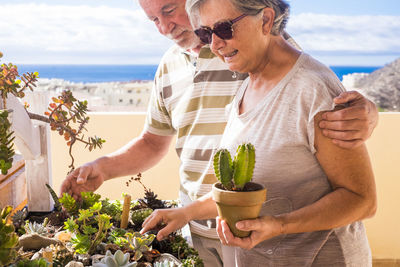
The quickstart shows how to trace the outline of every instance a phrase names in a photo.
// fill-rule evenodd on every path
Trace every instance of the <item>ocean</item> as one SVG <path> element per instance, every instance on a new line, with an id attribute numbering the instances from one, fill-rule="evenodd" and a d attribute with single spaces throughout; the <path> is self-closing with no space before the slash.
<path id="1" fill-rule="evenodd" d="M 152 80 L 157 69 L 157 65 L 22 65 L 18 65 L 18 67 L 20 74 L 27 72 L 38 72 L 40 78 L 56 78 L 79 83 L 87 83 L 108 82 L 119 81 Z M 342 76 L 352 73 L 370 73 L 382 67 L 380 66 L 331 66 L 331 68 L 342 81 Z"/>

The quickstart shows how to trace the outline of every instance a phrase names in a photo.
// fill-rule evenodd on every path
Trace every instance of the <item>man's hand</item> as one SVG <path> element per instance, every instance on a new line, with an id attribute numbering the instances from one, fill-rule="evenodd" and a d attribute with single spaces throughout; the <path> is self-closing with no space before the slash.
<path id="1" fill-rule="evenodd" d="M 343 148 L 351 149 L 357 147 L 365 142 L 371 135 L 378 122 L 378 111 L 374 103 L 373 103 L 356 91 L 351 91 L 347 92 L 344 92 L 334 99 L 336 105 L 344 104 L 348 103 L 348 107 L 339 110 L 326 112 L 322 115 L 322 120 L 319 124 L 323 134 L 327 137 L 331 138 L 333 143 Z"/>
<path id="2" fill-rule="evenodd" d="M 240 230 L 247 231 L 251 231 L 250 236 L 243 238 L 235 237 L 231 231 L 227 223 L 219 217 L 216 218 L 217 225 L 216 227 L 217 233 L 220 239 L 222 244 L 229 246 L 235 246 L 240 247 L 244 249 L 251 249 L 258 244 L 263 241 L 282 234 L 282 224 L 275 217 L 271 216 L 264 216 L 256 219 L 250 220 L 246 220 L 240 221 L 236 223 L 236 227 Z"/>
<path id="3" fill-rule="evenodd" d="M 61 185 L 60 194 L 67 193 L 74 197 L 75 199 L 80 200 L 81 198 L 81 192 L 85 192 L 89 191 L 92 192 L 99 188 L 104 181 L 106 180 L 103 173 L 99 169 L 98 165 L 94 162 L 90 162 L 76 169 L 68 175 Z"/>
<path id="4" fill-rule="evenodd" d="M 157 240 L 161 240 L 168 236 L 171 233 L 183 227 L 189 221 L 186 215 L 186 212 L 184 211 L 185 207 L 180 208 L 162 209 L 155 210 L 150 216 L 146 218 L 142 225 L 142 229 L 139 233 L 143 234 L 152 229 L 156 228 L 161 225 L 165 226 L 158 232 L 157 236 Z"/>

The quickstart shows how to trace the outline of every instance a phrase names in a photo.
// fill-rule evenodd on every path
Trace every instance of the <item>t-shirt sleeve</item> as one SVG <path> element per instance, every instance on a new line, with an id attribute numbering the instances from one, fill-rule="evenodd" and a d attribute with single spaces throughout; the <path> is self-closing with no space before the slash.
<path id="1" fill-rule="evenodd" d="M 315 135 L 314 118 L 319 112 L 326 111 L 334 109 L 334 104 L 333 99 L 340 94 L 346 90 L 341 83 L 334 73 L 327 69 L 328 70 L 322 70 L 323 74 L 321 79 L 317 79 L 317 82 L 309 89 L 311 94 L 309 95 L 310 99 L 307 126 L 307 132 L 309 143 L 309 148 L 312 153 L 316 153 L 315 144 Z"/>
<path id="2" fill-rule="evenodd" d="M 174 135 L 176 132 L 172 125 L 171 115 L 166 106 L 164 101 L 163 94 L 163 84 L 162 80 L 163 76 L 162 70 L 163 68 L 161 64 L 160 64 L 156 73 L 150 98 L 148 106 L 146 119 L 144 127 L 144 130 L 149 132 L 153 134 L 165 136 Z"/>

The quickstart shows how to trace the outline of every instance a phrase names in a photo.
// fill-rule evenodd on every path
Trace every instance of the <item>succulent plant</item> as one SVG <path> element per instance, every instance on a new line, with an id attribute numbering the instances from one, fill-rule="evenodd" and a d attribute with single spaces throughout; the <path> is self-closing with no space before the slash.
<path id="1" fill-rule="evenodd" d="M 217 151 L 214 157 L 214 168 L 215 174 L 218 179 L 224 187 L 228 190 L 234 190 L 241 191 L 247 183 L 251 181 L 255 164 L 255 149 L 253 145 L 249 143 L 238 146 L 233 162 L 232 162 L 230 153 L 227 149 L 222 149 Z"/>
<path id="2" fill-rule="evenodd" d="M 126 234 L 129 245 L 130 248 L 135 251 L 134 259 L 137 261 L 143 256 L 143 252 L 150 251 L 152 250 L 151 244 L 155 238 L 155 234 L 143 235 L 139 234 L 141 233 L 136 232 L 132 233 L 128 233 Z"/>
<path id="3" fill-rule="evenodd" d="M 8 218 L 11 213 L 13 208 L 11 206 L 7 206 L 2 209 L 0 216 L 0 266 L 5 266 L 13 262 L 17 254 L 16 249 L 17 244 L 18 246 L 18 236 L 15 232 L 14 225 L 7 223 Z"/>
<path id="4" fill-rule="evenodd" d="M 48 222 L 48 218 L 45 218 L 43 223 L 42 224 L 35 222 L 32 223 L 27 221 L 24 228 L 25 228 L 26 235 L 27 234 L 31 234 L 35 233 L 41 235 L 46 235 L 48 232 L 46 228 Z"/>
<path id="5" fill-rule="evenodd" d="M 135 210 L 132 212 L 131 218 L 132 222 L 136 225 L 140 225 L 141 226 L 145 219 L 149 216 L 150 216 L 153 211 L 153 209 L 149 208 L 145 208 L 141 209 Z"/>
<path id="6" fill-rule="evenodd" d="M 113 256 L 109 249 L 106 253 L 106 256 L 102 260 L 100 263 L 95 263 L 94 262 L 93 267 L 135 267 L 137 264 L 137 262 L 133 262 L 131 263 L 129 262 L 130 254 L 128 253 L 123 254 L 122 250 L 117 250 Z"/>
<path id="7" fill-rule="evenodd" d="M 45 267 L 50 266 L 50 263 L 46 261 L 46 260 L 42 258 L 43 259 L 38 259 L 30 260 L 26 259 L 21 261 L 19 261 L 15 264 L 11 265 L 13 267 Z"/>
<path id="8" fill-rule="evenodd" d="M 11 131 L 11 124 L 8 118 L 9 114 L 8 110 L 0 110 L 0 174 L 6 175 L 11 167 L 12 167 L 13 159 L 15 152 L 13 148 L 13 142 L 14 138 L 13 131 Z"/>
<path id="9" fill-rule="evenodd" d="M 22 228 L 24 226 L 25 222 L 25 218 L 26 218 L 28 213 L 26 207 L 21 210 L 16 211 L 12 217 L 12 221 L 15 228 L 16 229 Z"/>
<path id="10" fill-rule="evenodd" d="M 226 149 L 220 149 L 222 150 L 218 150 L 214 157 L 214 168 L 215 174 L 218 179 L 225 188 L 231 190 L 232 188 L 232 177 L 233 169 L 231 156 L 228 150 Z"/>

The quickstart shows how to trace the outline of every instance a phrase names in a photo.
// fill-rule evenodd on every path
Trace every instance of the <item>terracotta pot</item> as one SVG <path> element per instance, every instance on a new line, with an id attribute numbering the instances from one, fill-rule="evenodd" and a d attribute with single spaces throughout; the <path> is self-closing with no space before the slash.
<path id="1" fill-rule="evenodd" d="M 214 202 L 216 202 L 219 216 L 227 222 L 233 234 L 238 237 L 246 237 L 250 235 L 250 231 L 242 231 L 237 229 L 235 225 L 238 221 L 249 219 L 254 219 L 258 217 L 263 203 L 266 199 L 266 188 L 260 184 L 250 182 L 245 186 L 250 191 L 230 191 L 223 189 L 222 185 L 218 182 L 213 185 L 212 189 Z"/>

